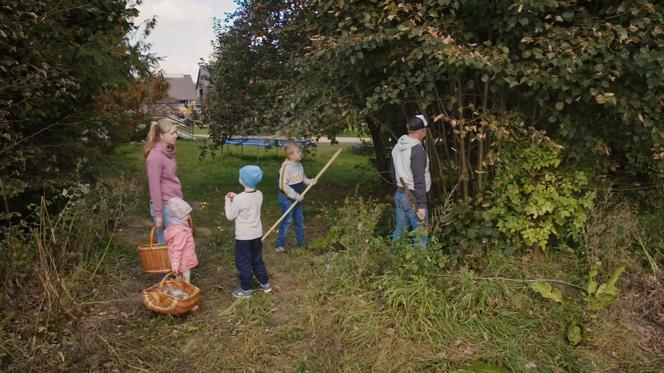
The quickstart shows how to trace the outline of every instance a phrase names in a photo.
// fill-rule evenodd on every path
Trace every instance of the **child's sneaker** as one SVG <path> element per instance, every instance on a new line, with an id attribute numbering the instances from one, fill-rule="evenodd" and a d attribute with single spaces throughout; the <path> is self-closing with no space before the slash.
<path id="1" fill-rule="evenodd" d="M 276 246 L 275 251 L 280 252 L 284 252 L 287 250 L 284 247 L 280 246 L 278 247 L 277 248 Z"/>
<path id="2" fill-rule="evenodd" d="M 244 290 L 240 288 L 236 289 L 232 292 L 233 297 L 238 298 L 250 298 L 252 295 L 252 291 L 251 289 L 247 290 Z"/>
<path id="3" fill-rule="evenodd" d="M 271 284 L 268 282 L 265 284 L 260 284 L 260 290 L 265 293 L 270 293 L 272 290 Z"/>

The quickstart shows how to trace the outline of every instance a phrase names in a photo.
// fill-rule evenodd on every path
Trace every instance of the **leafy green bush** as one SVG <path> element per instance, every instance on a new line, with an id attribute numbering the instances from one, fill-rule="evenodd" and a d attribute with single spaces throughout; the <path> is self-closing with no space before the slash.
<path id="1" fill-rule="evenodd" d="M 550 139 L 542 132 L 530 129 L 516 128 L 516 136 L 511 136 L 501 144 L 500 151 L 491 155 L 496 163 L 495 176 L 488 194 L 492 206 L 483 214 L 486 220 L 494 222 L 499 231 L 512 243 L 518 246 L 522 244 L 543 249 L 553 246 L 553 239 L 561 240 L 563 244 L 568 243 L 580 243 L 587 219 L 586 211 L 592 208 L 595 194 L 584 189 L 588 184 L 588 176 L 582 171 L 570 171 L 560 168 L 563 157 L 562 147 Z"/>

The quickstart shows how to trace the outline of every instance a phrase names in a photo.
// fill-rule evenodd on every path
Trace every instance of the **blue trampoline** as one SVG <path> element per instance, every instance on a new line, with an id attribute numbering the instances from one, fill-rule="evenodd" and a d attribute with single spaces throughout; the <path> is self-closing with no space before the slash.
<path id="1" fill-rule="evenodd" d="M 235 145 L 241 147 L 241 153 L 243 153 L 244 146 L 257 147 L 257 161 L 259 156 L 258 152 L 260 148 L 264 148 L 269 149 L 274 148 L 276 149 L 283 148 L 290 142 L 296 143 L 305 150 L 310 147 L 316 148 L 316 143 L 310 140 L 291 140 L 271 138 L 230 138 L 225 141 L 224 145 Z"/>
<path id="2" fill-rule="evenodd" d="M 296 143 L 305 149 L 311 146 L 316 146 L 316 143 L 310 140 L 288 140 L 284 139 L 262 138 L 230 138 L 225 141 L 225 144 L 233 145 L 248 146 L 271 148 L 274 147 L 285 147 L 287 143 L 292 142 Z"/>

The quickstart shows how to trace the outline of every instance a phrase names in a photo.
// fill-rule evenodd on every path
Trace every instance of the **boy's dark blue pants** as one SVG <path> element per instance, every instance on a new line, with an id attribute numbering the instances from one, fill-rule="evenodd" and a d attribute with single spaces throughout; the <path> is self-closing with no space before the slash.
<path id="1" fill-rule="evenodd" d="M 241 283 L 241 288 L 244 290 L 248 290 L 252 289 L 252 278 L 254 274 L 258 281 L 262 284 L 268 283 L 268 275 L 262 256 L 262 242 L 260 237 L 252 240 L 235 240 L 235 260 L 237 271 L 238 271 Z"/>

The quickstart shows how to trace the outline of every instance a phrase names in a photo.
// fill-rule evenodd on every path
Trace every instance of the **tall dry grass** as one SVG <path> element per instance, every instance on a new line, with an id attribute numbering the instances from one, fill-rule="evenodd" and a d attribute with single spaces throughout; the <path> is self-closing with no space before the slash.
<path id="1" fill-rule="evenodd" d="M 396 243 L 371 235 L 377 228 L 375 215 L 383 212 L 383 207 L 367 200 L 350 200 L 334 214 L 337 222 L 323 242 L 336 249 L 327 253 L 324 273 L 310 273 L 314 280 L 307 291 L 309 325 L 311 329 L 310 354 L 304 366 L 312 371 L 349 370 L 373 370 L 391 372 L 433 370 L 447 371 L 482 364 L 489 367 L 514 371 L 576 371 L 621 369 L 650 370 L 664 366 L 664 360 L 640 347 L 641 336 L 625 325 L 625 320 L 620 318 L 622 303 L 617 303 L 597 312 L 589 312 L 583 288 L 587 279 L 588 261 L 574 253 L 547 253 L 529 256 L 511 257 L 486 248 L 487 254 L 473 267 L 450 268 L 448 254 L 455 247 L 441 247 L 436 238 L 428 250 L 416 251 L 408 240 Z M 557 279 L 576 287 L 560 285 L 565 294 L 563 303 L 548 302 L 527 286 L 530 279 L 543 277 Z M 624 257 L 629 257 L 631 249 L 622 246 L 620 239 L 614 238 L 615 250 L 599 254 L 597 245 L 591 252 L 603 258 L 613 254 L 614 261 L 608 261 L 604 267 L 610 269 Z M 590 226 L 588 240 L 594 246 L 610 240 L 605 231 Z M 567 333 L 571 325 L 582 325 L 583 339 L 579 345 L 571 343 Z M 436 216 L 449 216 L 443 211 Z M 630 227 L 624 227 L 627 233 L 632 232 Z M 604 279 L 611 273 L 601 273 Z"/>
<path id="2" fill-rule="evenodd" d="M 102 181 L 94 185 L 79 183 L 65 190 L 58 196 L 43 196 L 38 206 L 32 206 L 31 214 L 19 219 L 13 219 L 0 229 L 3 237 L 0 250 L 5 254 L 0 263 L 3 281 L 0 339 L 0 366 L 16 369 L 33 369 L 41 352 L 62 339 L 60 328 L 80 317 L 83 298 L 91 292 L 99 266 L 112 246 L 115 229 L 124 212 L 132 206 L 137 187 L 122 179 L 111 181 Z"/>

